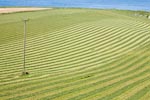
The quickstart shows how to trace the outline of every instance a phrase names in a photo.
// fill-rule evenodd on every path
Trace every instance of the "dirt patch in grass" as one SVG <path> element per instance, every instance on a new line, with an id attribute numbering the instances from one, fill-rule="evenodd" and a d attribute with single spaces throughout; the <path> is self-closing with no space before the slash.
<path id="1" fill-rule="evenodd" d="M 53 9 L 51 8 L 0 8 L 0 13 L 8 13 L 19 12 L 32 11 L 42 10 Z"/>

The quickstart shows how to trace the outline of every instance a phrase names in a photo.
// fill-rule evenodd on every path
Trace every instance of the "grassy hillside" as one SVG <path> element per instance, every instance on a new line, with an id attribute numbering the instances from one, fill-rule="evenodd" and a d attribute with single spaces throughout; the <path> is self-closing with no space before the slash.
<path id="1" fill-rule="evenodd" d="M 8 14 L 1 14 L 0 17 L 0 100 L 72 100 L 149 100 L 150 96 L 150 24 L 150 20 L 146 19 L 146 18 L 134 16 L 134 12 L 126 11 L 108 10 L 74 9 L 53 9 L 51 10 L 32 12 L 27 12 Z M 27 24 L 28 28 L 27 35 L 26 68 L 30 74 L 26 76 L 21 76 L 23 69 L 23 18 L 29 18 L 30 20 Z"/>

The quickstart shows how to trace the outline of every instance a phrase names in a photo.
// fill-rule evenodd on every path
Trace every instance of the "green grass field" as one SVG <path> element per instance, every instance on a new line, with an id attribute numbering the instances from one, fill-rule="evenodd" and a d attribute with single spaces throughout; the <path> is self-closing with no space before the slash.
<path id="1" fill-rule="evenodd" d="M 52 9 L 50 10 L 31 12 L 26 12 L 7 14 L 0 14 L 0 100 L 150 100 L 150 20 L 143 17 L 134 16 L 135 12 L 131 11 L 84 9 Z M 27 24 L 28 27 L 27 34 L 26 63 L 26 69 L 30 74 L 26 76 L 21 76 L 23 69 L 23 18 L 29 18 L 30 20 Z"/>

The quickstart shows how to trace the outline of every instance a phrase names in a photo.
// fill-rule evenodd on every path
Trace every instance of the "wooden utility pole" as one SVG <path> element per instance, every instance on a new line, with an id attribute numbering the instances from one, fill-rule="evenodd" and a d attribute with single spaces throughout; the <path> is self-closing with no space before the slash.
<path id="1" fill-rule="evenodd" d="M 26 37 L 27 31 L 26 24 L 27 26 L 27 21 L 29 21 L 29 19 L 25 19 L 23 20 L 24 22 L 24 33 L 23 46 L 23 50 L 24 48 L 23 53 L 23 60 L 24 58 L 23 63 L 23 73 L 21 74 L 25 75 L 29 74 L 26 70 Z"/>

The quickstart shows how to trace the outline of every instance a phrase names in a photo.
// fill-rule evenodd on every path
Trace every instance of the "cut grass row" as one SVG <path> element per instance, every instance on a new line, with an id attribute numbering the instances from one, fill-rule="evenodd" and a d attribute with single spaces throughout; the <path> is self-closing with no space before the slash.
<path id="1" fill-rule="evenodd" d="M 144 58 L 142 58 L 138 61 L 136 62 L 138 62 L 142 59 Z M 53 89 L 51 90 L 55 90 L 57 89 Z M 120 72 L 122 71 L 117 71 Z M 116 68 L 115 66 L 114 68 Z M 106 72 L 105 70 L 104 72 Z M 116 73 L 115 71 L 114 73 Z M 130 68 L 130 67 L 129 66 L 129 68 Z M 125 67 L 125 69 L 126 69 L 126 68 Z M 108 70 L 109 72 L 109 69 Z M 49 83 L 49 85 L 50 85 L 50 84 Z"/>
<path id="2" fill-rule="evenodd" d="M 76 10 L 71 13 L 69 12 L 70 10 L 55 9 L 51 14 L 50 11 L 36 12 L 29 16 L 33 19 L 28 23 L 27 54 L 27 69 L 31 74 L 26 77 L 20 77 L 22 62 L 22 44 L 21 27 L 19 30 L 18 25 L 23 26 L 16 18 L 13 23 L 1 22 L 5 26 L 0 26 L 2 36 L 0 39 L 1 43 L 0 44 L 0 77 L 1 83 L 0 92 L 0 99 L 7 100 L 34 100 L 39 99 L 44 100 L 48 99 L 49 100 L 91 100 L 96 99 L 105 100 L 134 99 L 138 99 L 140 94 L 141 100 L 148 97 L 148 89 L 150 82 L 147 78 L 150 78 L 149 59 L 150 61 L 148 50 L 149 52 L 149 24 L 139 19 L 134 19 L 134 18 L 109 11 L 101 10 Z M 23 14 L 16 13 L 20 16 L 30 14 L 28 13 L 21 13 Z M 39 17 L 34 16 L 38 14 L 44 14 Z M 60 15 L 58 11 L 64 11 Z M 14 25 L 13 28 L 9 26 Z M 12 14 L 13 18 L 15 14 Z M 62 18 L 59 16 L 62 15 Z"/>

